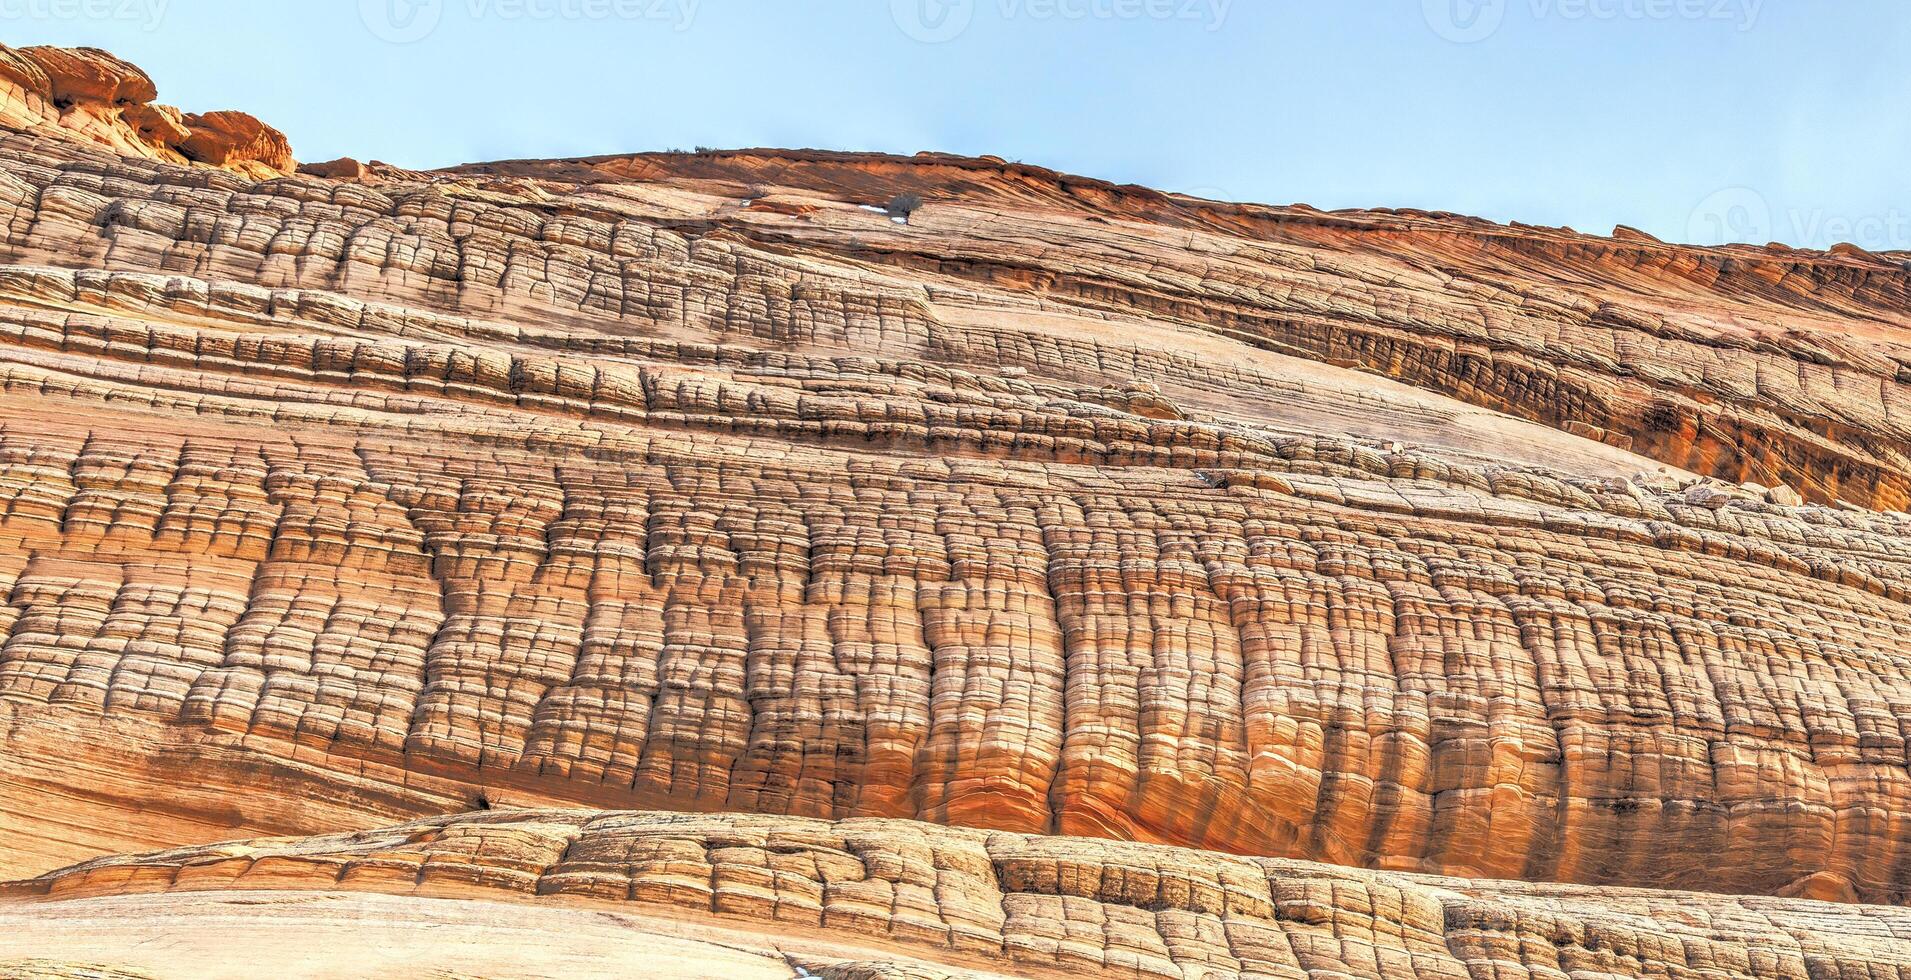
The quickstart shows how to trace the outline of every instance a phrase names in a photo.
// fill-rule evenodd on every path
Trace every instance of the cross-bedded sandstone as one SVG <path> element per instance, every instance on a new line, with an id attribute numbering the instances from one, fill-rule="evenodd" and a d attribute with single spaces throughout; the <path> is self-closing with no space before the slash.
<path id="1" fill-rule="evenodd" d="M 27 931 L 117 898 L 121 925 L 143 935 L 160 904 L 126 901 L 146 894 L 205 909 L 257 893 L 402 896 L 413 899 L 508 900 L 539 908 L 614 909 L 634 916 L 628 926 L 670 938 L 693 924 L 740 929 L 742 952 L 773 949 L 799 973 L 828 978 L 943 978 L 1005 973 L 1021 976 L 1127 976 L 1172 980 L 1479 977 L 1684 976 L 1727 978 L 1896 977 L 1911 972 L 1911 912 L 1795 900 L 1432 878 L 1137 844 L 949 828 L 898 820 L 825 821 L 755 816 L 499 810 L 356 834 L 243 842 L 100 860 L 0 888 L 0 921 Z M 200 950 L 206 926 L 171 925 L 168 942 Z M 665 939 L 653 964 L 623 962 L 628 969 L 665 968 L 684 951 Z M 350 949 L 303 955 L 308 970 L 357 956 Z M 107 948 L 133 965 L 151 960 L 139 955 L 130 938 Z M 251 913 L 256 929 L 292 915 L 267 906 Z M 428 922 L 443 914 L 412 901 Z"/>
<path id="2" fill-rule="evenodd" d="M 1901 410 L 1905 272 L 1894 256 L 1696 249 L 1427 215 L 1222 206 L 984 161 L 759 152 L 503 164 L 428 175 L 375 166 L 268 178 L 35 131 L 61 116 L 0 134 L 0 827 L 0 868 L 28 874 L 108 851 L 373 826 L 490 803 L 914 819 L 1014 834 L 1069 834 L 1447 875 L 1899 902 L 1911 891 L 1911 683 L 1906 674 L 1911 542 Z M 1017 928 L 1064 942 L 1074 907 L 1042 900 Z M 103 99 L 121 118 L 149 95 L 124 71 Z M 876 210 L 896 192 L 925 198 L 906 224 Z M 1129 912 L 1085 909 L 1102 934 L 1127 936 Z"/>
<path id="3" fill-rule="evenodd" d="M 913 279 L 904 271 L 607 213 L 580 215 L 466 185 L 373 187 L 296 177 L 262 185 L 15 138 L 13 252 L 23 262 L 86 255 L 97 271 L 18 265 L 0 271 L 5 370 L 11 632 L 0 650 L 0 696 L 113 714 L 137 712 L 355 766 L 364 757 L 522 783 L 555 799 L 741 809 L 832 817 L 866 814 L 1160 840 L 1363 864 L 1540 878 L 1897 897 L 1905 764 L 1899 704 L 1903 550 L 1895 518 L 1654 491 L 1609 476 L 1651 463 L 1559 433 L 1152 320 L 1071 322 L 1049 297 Z M 1341 392 L 1428 441 L 1404 446 L 1333 435 Z M 1483 462 L 1495 453 L 1550 458 L 1564 472 Z M 729 204 L 659 188 L 676 213 Z M 1787 842 L 1776 848 L 1715 852 L 1742 839 Z"/>

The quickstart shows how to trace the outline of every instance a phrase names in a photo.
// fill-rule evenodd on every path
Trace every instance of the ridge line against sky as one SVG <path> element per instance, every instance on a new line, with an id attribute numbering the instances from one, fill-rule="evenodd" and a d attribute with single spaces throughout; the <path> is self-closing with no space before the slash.
<path id="1" fill-rule="evenodd" d="M 100 46 L 147 69 L 165 102 L 193 111 L 241 108 L 284 130 L 301 160 L 351 156 L 422 168 L 508 158 L 577 156 L 670 148 L 772 146 L 1001 156 L 1072 173 L 1226 200 L 1440 210 L 1604 233 L 1619 223 L 1690 244 L 1776 241 L 1821 249 L 1846 240 L 1875 251 L 1911 250 L 1911 201 L 1900 173 L 1911 146 L 1910 7 L 1894 0 L 1809 4 L 1776 0 L 936 0 L 352 0 L 323 4 L 259 4 L 241 0 L 0 0 L 0 42 Z"/>

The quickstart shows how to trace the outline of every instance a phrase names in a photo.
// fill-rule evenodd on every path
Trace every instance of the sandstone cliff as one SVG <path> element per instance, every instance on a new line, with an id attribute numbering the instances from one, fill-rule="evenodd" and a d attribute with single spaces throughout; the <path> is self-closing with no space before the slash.
<path id="1" fill-rule="evenodd" d="M 1010 909 L 1017 890 L 976 849 L 1057 847 L 1088 861 L 1175 863 L 1274 877 L 1422 894 L 1414 920 L 1342 922 L 1338 897 L 1298 921 L 1374 951 L 1366 967 L 1255 967 L 1271 911 L 1170 906 L 1055 891 L 981 934 L 986 963 L 917 948 L 903 969 L 1192 971 L 1184 940 L 1218 973 L 1511 971 L 1536 934 L 1623 975 L 1718 969 L 1728 975 L 1891 975 L 1911 934 L 1890 909 L 1837 910 L 1768 896 L 1898 904 L 1911 892 L 1911 595 L 1905 267 L 1898 256 L 1678 246 L 1430 214 L 1220 205 L 989 160 L 761 151 L 498 163 L 429 174 L 341 161 L 298 175 L 262 126 L 227 117 L 141 149 L 123 126 L 153 86 L 110 56 L 20 52 L 21 65 L 87 64 L 117 81 L 56 114 L 0 121 L 0 362 L 0 872 L 24 877 L 99 855 L 263 835 L 333 834 L 497 805 L 763 814 L 684 825 L 846 841 L 827 822 L 883 817 L 874 838 L 918 840 L 896 875 L 972 859 L 990 894 L 933 891 L 916 918 Z M 243 870 L 217 851 L 87 866 L 41 882 L 86 890 L 104 924 L 176 914 L 144 885 L 171 862 Z M 534 848 L 473 886 L 539 894 L 564 861 Z M 826 926 L 828 860 L 795 858 L 798 919 Z M 543 842 L 629 819 L 573 814 L 496 817 Z M 1399 873 L 1730 893 L 1728 898 L 1414 879 Z M 1721 950 L 1647 924 L 1695 908 Z M 376 836 L 273 846 L 311 855 L 385 844 Z M 22 899 L 22 930 L 78 916 Z M 1170 853 L 1047 835 L 1201 848 Z M 331 894 L 308 867 L 283 886 Z M 468 932 L 510 916 L 473 905 Z"/>

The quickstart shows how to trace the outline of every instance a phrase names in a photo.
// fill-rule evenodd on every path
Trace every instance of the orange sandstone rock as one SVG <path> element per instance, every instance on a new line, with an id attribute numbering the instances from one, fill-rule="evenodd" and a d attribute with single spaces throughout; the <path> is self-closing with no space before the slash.
<path id="1" fill-rule="evenodd" d="M 302 164 L 297 172 L 313 176 L 340 179 L 356 179 L 364 177 L 368 172 L 368 168 L 358 160 L 348 157 L 343 157 L 336 160 Z"/>
<path id="2" fill-rule="evenodd" d="M 29 47 L 16 50 L 0 46 L 0 124 L 102 145 L 118 153 L 176 163 L 200 162 L 260 179 L 291 172 L 295 166 L 285 135 L 246 113 L 228 111 L 183 115 L 173 107 L 154 103 L 158 89 L 144 71 L 98 48 Z"/>
<path id="3" fill-rule="evenodd" d="M 804 834 L 810 820 L 928 820 L 969 841 L 1068 835 L 1463 878 L 1713 891 L 1728 925 L 1774 897 L 1900 903 L 1911 890 L 1910 568 L 1904 331 L 1909 273 L 1887 256 L 1693 248 L 1415 212 L 1323 212 L 1197 201 L 989 160 L 759 151 L 500 163 L 425 174 L 376 163 L 286 176 L 278 143 L 239 120 L 53 106 L 48 62 L 13 53 L 0 150 L 0 869 L 23 876 L 99 855 L 258 835 L 327 834 L 492 805 L 753 812 Z M 1186 965 L 1160 948 L 1230 928 L 1042 899 L 1017 927 L 1057 968 Z M 1592 930 L 1589 910 L 1551 906 L 1513 934 L 1588 949 L 1607 973 L 1651 974 L 1674 939 Z M 1796 974 L 1807 954 L 1770 966 L 1760 940 L 1680 967 Z M 1504 921 L 1436 902 L 1443 954 Z M 766 849 L 768 890 L 836 867 Z M 178 159 L 147 151 L 176 127 L 224 139 Z M 1684 895 L 1639 899 L 1626 923 L 1691 905 Z M 905 225 L 883 211 L 897 194 L 922 198 Z M 1616 903 L 1615 892 L 1542 891 Z"/>
<path id="4" fill-rule="evenodd" d="M 1895 711 L 1902 591 L 1892 515 L 1777 507 L 1738 490 L 1662 491 L 1628 482 L 1653 460 L 1428 391 L 1311 361 L 1154 313 L 1064 303 L 1014 277 L 998 284 L 871 258 L 898 247 L 984 253 L 986 226 L 1021 243 L 1075 234 L 1071 261 L 1116 275 L 1119 254 L 1151 249 L 1158 278 L 1189 237 L 1130 222 L 1117 231 L 1050 209 L 969 226 L 929 204 L 908 228 L 844 203 L 799 215 L 753 211 L 698 184 L 488 186 L 489 177 L 367 186 L 295 177 L 253 193 L 241 179 L 123 161 L 111 198 L 93 189 L 91 151 L 17 136 L 15 263 L 79 260 L 105 267 L 80 273 L 17 264 L 0 278 L 14 357 L 3 412 L 12 485 L 9 640 L 0 648 L 0 697 L 20 702 L 27 730 L 85 731 L 85 715 L 178 725 L 209 758 L 297 759 L 385 801 L 367 819 L 428 812 L 487 789 L 536 801 L 937 819 L 974 826 L 1126 837 L 1383 867 L 1604 883 L 1897 898 L 1904 785 Z M 324 830 L 292 819 L 233 761 L 230 827 Z M 156 845 L 194 821 L 154 816 Z M 716 220 L 728 236 L 673 230 Z M 447 780 L 420 794 L 412 772 Z"/>
<path id="5" fill-rule="evenodd" d="M 176 144 L 179 151 L 193 161 L 249 173 L 258 176 L 269 176 L 292 172 L 296 167 L 289 144 L 283 134 L 246 113 L 227 110 L 201 114 L 186 114 L 181 120 L 190 135 Z"/>
<path id="6" fill-rule="evenodd" d="M 150 77 L 141 69 L 97 48 L 70 49 L 47 46 L 35 46 L 19 50 L 19 55 L 39 68 L 47 82 L 47 94 L 57 103 L 70 106 L 82 103 L 102 103 L 108 105 L 148 103 L 157 97 L 157 89 Z"/>

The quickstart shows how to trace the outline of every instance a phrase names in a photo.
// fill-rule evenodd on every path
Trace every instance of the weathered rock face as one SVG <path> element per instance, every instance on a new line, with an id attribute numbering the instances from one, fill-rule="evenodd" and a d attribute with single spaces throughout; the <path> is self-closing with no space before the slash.
<path id="1" fill-rule="evenodd" d="M 474 164 L 459 173 L 540 177 L 590 184 L 667 180 L 719 187 L 778 183 L 874 204 L 907 192 L 938 205 L 923 213 L 943 234 L 859 236 L 846 242 L 750 222 L 751 236 L 976 281 L 1021 287 L 1080 311 L 1171 320 L 1243 343 L 1376 372 L 1735 482 L 1790 484 L 1820 503 L 1840 499 L 1897 510 L 1911 506 L 1901 401 L 1911 359 L 1901 335 L 1911 282 L 1905 258 L 1844 247 L 1826 255 L 1778 247 L 1703 249 L 1667 245 L 1635 232 L 1599 239 L 1559 229 L 1498 225 L 1444 213 L 1381 211 L 1323 213 L 1311 208 L 1218 204 L 1058 174 L 1019 164 L 931 155 L 897 159 L 835 152 L 745 151 Z M 1054 211 L 1144 223 L 1159 254 L 1137 262 L 1129 228 L 1042 235 L 1005 250 L 992 214 L 1001 208 L 1049 219 Z"/>
<path id="2" fill-rule="evenodd" d="M 1392 871 L 1886 902 L 1911 893 L 1910 521 L 1897 513 L 1911 475 L 1900 413 L 1906 274 L 1897 257 L 1680 247 L 1433 215 L 1217 205 L 988 161 L 761 152 L 498 164 L 430 174 L 347 162 L 259 181 L 274 141 L 240 120 L 179 117 L 185 136 L 224 135 L 173 162 L 98 138 L 69 110 L 0 137 L 0 872 L 26 876 L 106 852 L 373 827 L 494 804 L 908 819 L 1006 832 L 1126 839 Z M 89 53 L 93 74 L 23 49 L 5 71 L 125 121 L 152 85 Z M 904 221 L 884 209 L 896 194 L 924 200 Z"/>
<path id="3" fill-rule="evenodd" d="M 418 913 L 429 927 L 487 934 L 506 918 L 492 903 L 517 902 L 532 923 L 556 907 L 589 924 L 584 908 L 618 912 L 623 936 L 586 935 L 601 948 L 593 972 L 680 976 L 817 976 L 827 978 L 1070 977 L 1111 975 L 1151 978 L 1316 977 L 1413 978 L 1675 976 L 1728 978 L 1895 977 L 1911 971 L 1911 911 L 1779 899 L 1444 879 L 1203 853 L 1161 846 L 945 828 L 915 822 L 519 810 L 451 817 L 362 834 L 255 841 L 102 860 L 0 889 L 0 954 L 40 937 L 86 933 L 93 966 L 142 976 L 257 976 L 284 962 L 310 974 L 351 975 L 384 951 L 313 942 L 313 925 L 355 914 L 377 922 Z M 408 973 L 463 966 L 473 951 L 457 942 L 396 942 Z M 556 964 L 576 947 L 569 927 L 530 939 L 529 950 Z M 238 912 L 255 943 L 222 943 L 220 917 Z M 430 909 L 422 898 L 463 899 L 463 917 Z"/>
<path id="4" fill-rule="evenodd" d="M 1889 515 L 1772 506 L 1741 492 L 1672 493 L 1612 479 L 1656 464 L 1613 447 L 1144 311 L 1077 303 L 1028 279 L 968 277 L 871 260 L 888 246 L 1033 257 L 1172 281 L 1255 281 L 1265 297 L 1393 292 L 1413 271 L 1388 258 L 1247 242 L 1064 211 L 925 206 L 908 224 L 795 189 L 727 199 L 701 183 L 561 186 L 488 177 L 368 186 L 294 177 L 260 185 L 18 137 L 6 142 L 12 260 L 92 268 L 6 270 L 7 401 L 9 638 L 0 650 L 0 689 L 30 733 L 46 714 L 148 719 L 195 731 L 205 747 L 351 773 L 385 818 L 437 811 L 459 788 L 415 802 L 411 772 L 557 802 L 918 818 L 1016 830 L 1106 835 L 1373 866 L 1513 877 L 1896 899 L 1906 886 L 1902 519 Z"/>
<path id="5" fill-rule="evenodd" d="M 41 47 L 12 49 L 0 44 L 0 126 L 62 138 L 78 138 L 126 155 L 177 163 L 204 163 L 261 180 L 291 172 L 295 166 L 285 135 L 244 112 L 227 111 L 185 115 L 172 106 L 153 103 L 158 91 L 150 77 L 137 67 L 97 49 Z"/>

